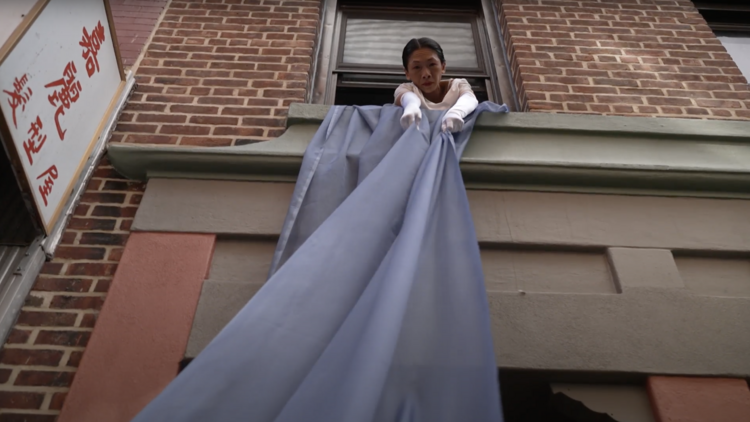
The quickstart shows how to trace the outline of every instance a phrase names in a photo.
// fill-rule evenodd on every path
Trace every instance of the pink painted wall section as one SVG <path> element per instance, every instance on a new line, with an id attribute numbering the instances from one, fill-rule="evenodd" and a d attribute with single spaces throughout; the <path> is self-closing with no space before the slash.
<path id="1" fill-rule="evenodd" d="M 750 390 L 746 381 L 741 379 L 705 378 L 668 377 L 650 377 L 648 383 L 649 392 L 656 417 L 658 422 L 731 422 L 750 421 Z"/>
<path id="2" fill-rule="evenodd" d="M 207 276 L 215 244 L 215 235 L 147 233 L 131 233 L 105 303 L 97 322 L 58 422 L 125 422 L 130 420 L 177 375 L 179 361 L 183 358 L 203 281 Z"/>

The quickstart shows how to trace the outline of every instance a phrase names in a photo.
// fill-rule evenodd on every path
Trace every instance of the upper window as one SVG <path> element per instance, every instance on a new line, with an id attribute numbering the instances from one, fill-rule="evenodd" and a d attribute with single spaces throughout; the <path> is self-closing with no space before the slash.
<path id="1" fill-rule="evenodd" d="M 479 101 L 488 100 L 500 103 L 511 96 L 504 54 L 494 28 L 488 29 L 484 19 L 484 7 L 492 7 L 480 1 L 466 0 L 461 7 L 440 5 L 459 2 L 421 1 L 406 1 L 405 5 L 395 6 L 379 4 L 375 6 L 354 0 L 327 0 L 324 26 L 332 29 L 329 34 L 323 32 L 312 101 L 316 103 L 344 105 L 384 104 L 394 102 L 393 93 L 399 84 L 406 82 L 401 55 L 404 47 L 411 38 L 429 37 L 436 40 L 443 48 L 447 65 L 445 78 L 462 78 L 468 80 Z"/>
<path id="2" fill-rule="evenodd" d="M 720 1 L 713 0 L 709 1 L 695 1 L 694 4 L 734 61 L 749 83 L 750 81 L 750 4 L 745 0 L 728 0 Z"/>

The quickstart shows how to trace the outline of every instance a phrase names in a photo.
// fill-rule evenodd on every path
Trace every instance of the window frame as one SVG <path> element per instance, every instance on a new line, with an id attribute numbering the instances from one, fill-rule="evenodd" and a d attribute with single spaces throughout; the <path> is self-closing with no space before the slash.
<path id="1" fill-rule="evenodd" d="M 344 43 L 342 39 L 346 21 L 352 14 L 370 17 L 395 18 L 402 20 L 428 21 L 430 20 L 443 21 L 452 14 L 462 16 L 456 21 L 471 22 L 474 38 L 479 41 L 476 47 L 478 69 L 458 68 L 448 68 L 447 77 L 467 77 L 484 79 L 488 96 L 492 101 L 505 103 L 513 111 L 518 110 L 517 99 L 509 70 L 508 60 L 501 35 L 495 0 L 481 0 L 481 10 L 471 10 L 464 8 L 438 8 L 355 5 L 341 5 L 339 0 L 324 0 L 321 16 L 321 23 L 311 76 L 311 82 L 307 97 L 308 103 L 334 105 L 338 74 L 370 74 L 399 75 L 404 73 L 400 66 L 380 66 L 349 64 L 343 63 L 343 55 Z M 404 12 L 411 12 L 414 18 L 404 16 Z"/>

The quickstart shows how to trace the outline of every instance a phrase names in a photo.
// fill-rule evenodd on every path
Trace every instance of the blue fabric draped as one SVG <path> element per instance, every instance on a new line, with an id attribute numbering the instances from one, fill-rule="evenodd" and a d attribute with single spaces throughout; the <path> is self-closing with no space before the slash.
<path id="1" fill-rule="evenodd" d="M 463 131 L 453 134 L 440 132 L 441 111 L 423 111 L 422 123 L 405 131 L 398 124 L 403 110 L 395 106 L 333 107 L 308 147 L 266 284 L 188 367 L 135 418 L 135 422 L 171 421 L 336 422 L 409 422 L 502 421 L 487 302 L 478 245 L 458 162 L 480 112 L 507 112 L 507 107 L 485 102 L 467 119 Z"/>

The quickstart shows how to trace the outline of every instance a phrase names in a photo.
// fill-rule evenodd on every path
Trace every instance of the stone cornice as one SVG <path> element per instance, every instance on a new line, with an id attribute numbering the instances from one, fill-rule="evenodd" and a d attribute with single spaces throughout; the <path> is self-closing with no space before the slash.
<path id="1" fill-rule="evenodd" d="M 473 188 L 608 192 L 644 194 L 732 197 L 750 196 L 750 122 L 554 114 L 540 113 L 512 113 L 500 115 L 486 114 L 480 117 L 461 161 L 461 166 L 467 186 Z M 275 140 L 234 147 L 173 147 L 127 144 L 109 144 L 109 157 L 115 168 L 129 178 L 144 180 L 152 177 L 279 181 L 292 182 L 296 179 L 305 149 L 328 111 L 326 106 L 293 104 L 289 111 L 287 131 Z"/>

